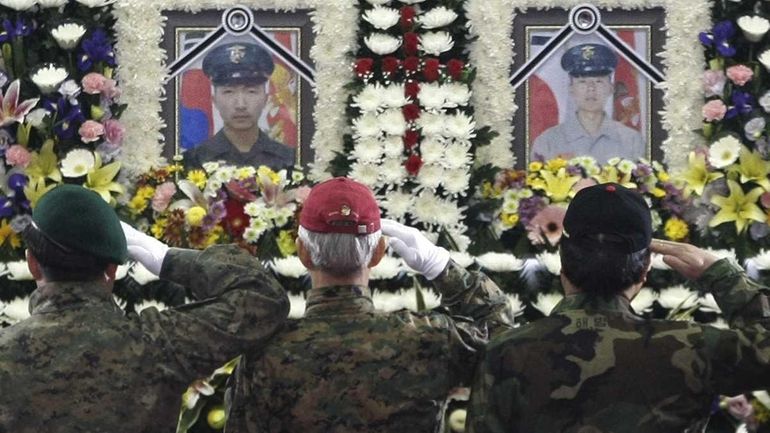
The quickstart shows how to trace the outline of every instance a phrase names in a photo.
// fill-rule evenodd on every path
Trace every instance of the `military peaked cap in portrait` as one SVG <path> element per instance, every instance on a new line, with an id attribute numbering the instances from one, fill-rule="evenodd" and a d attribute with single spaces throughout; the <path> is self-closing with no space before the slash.
<path id="1" fill-rule="evenodd" d="M 611 74 L 617 66 L 618 60 L 614 52 L 608 47 L 601 44 L 589 43 L 574 46 L 568 49 L 561 59 L 561 67 L 573 77 L 590 76 L 601 76 Z"/>
<path id="2" fill-rule="evenodd" d="M 652 223 L 650 210 L 646 202 L 638 192 L 613 183 L 607 183 L 584 188 L 577 193 L 568 208 L 563 222 L 564 236 L 573 242 L 587 247 L 610 248 L 620 253 L 630 254 L 649 247 L 652 237 Z"/>
<path id="3" fill-rule="evenodd" d="M 310 231 L 320 233 L 339 233 L 359 235 L 367 235 L 380 230 L 380 210 L 372 191 L 366 186 L 351 179 L 343 177 L 337 177 L 318 184 L 313 188 L 304 204 L 300 214 L 300 225 Z"/>
<path id="4" fill-rule="evenodd" d="M 99 194 L 80 186 L 67 184 L 62 184 L 45 194 L 39 201 L 33 211 L 32 218 L 35 227 L 50 241 L 66 251 L 72 251 L 94 257 L 109 263 L 120 264 L 128 260 L 127 244 L 118 218 L 113 208 L 101 198 Z"/>
<path id="5" fill-rule="evenodd" d="M 243 84 L 261 84 L 267 81 L 275 68 L 273 60 L 269 52 L 259 45 L 252 43 L 236 42 L 218 46 L 212 49 L 205 57 L 202 64 L 203 71 L 211 80 L 214 85 Z"/>

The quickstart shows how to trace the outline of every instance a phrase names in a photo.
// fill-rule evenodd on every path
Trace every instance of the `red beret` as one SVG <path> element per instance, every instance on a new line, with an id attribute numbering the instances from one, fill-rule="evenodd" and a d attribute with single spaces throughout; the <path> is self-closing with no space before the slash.
<path id="1" fill-rule="evenodd" d="M 341 233 L 359 235 L 366 235 L 380 230 L 380 210 L 372 192 L 368 187 L 349 178 L 337 177 L 318 184 L 313 188 L 304 204 L 300 214 L 300 225 L 309 231 L 321 233 Z"/>

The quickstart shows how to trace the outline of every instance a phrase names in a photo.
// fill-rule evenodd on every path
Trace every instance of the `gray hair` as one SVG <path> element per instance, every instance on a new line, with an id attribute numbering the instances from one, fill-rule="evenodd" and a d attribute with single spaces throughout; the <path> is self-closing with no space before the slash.
<path id="1" fill-rule="evenodd" d="M 324 271 L 337 275 L 348 275 L 359 271 L 363 268 L 367 267 L 371 260 L 381 237 L 381 230 L 367 235 L 361 235 L 311 232 L 300 225 L 298 235 L 310 254 L 313 264 Z"/>

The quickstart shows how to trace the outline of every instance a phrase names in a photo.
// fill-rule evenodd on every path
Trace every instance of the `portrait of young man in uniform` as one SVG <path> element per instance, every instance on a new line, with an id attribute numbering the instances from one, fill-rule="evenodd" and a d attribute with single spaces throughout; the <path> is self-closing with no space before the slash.
<path id="1" fill-rule="evenodd" d="M 644 125 L 644 108 L 641 103 L 642 86 L 637 74 L 627 62 L 621 66 L 619 57 L 612 48 L 602 43 L 578 41 L 560 55 L 554 55 L 554 60 L 558 60 L 558 73 L 552 64 L 550 70 L 531 79 L 530 88 L 530 137 L 534 137 L 530 149 L 530 159 L 563 157 L 588 156 L 595 158 L 601 164 L 612 158 L 618 157 L 633 160 L 648 157 L 646 141 L 643 135 Z M 544 76 L 559 75 L 546 83 Z M 617 75 L 622 75 L 622 79 L 617 79 Z"/>
<path id="2" fill-rule="evenodd" d="M 213 135 L 183 153 L 184 165 L 189 168 L 196 168 L 209 161 L 218 161 L 239 166 L 255 166 L 265 165 L 277 170 L 292 167 L 296 162 L 296 133 L 294 133 L 294 148 L 271 137 L 268 131 L 259 126 L 271 96 L 268 87 L 274 84 L 270 82 L 273 73 L 279 72 L 280 76 L 286 75 L 286 69 L 282 66 L 277 72 L 277 66 L 270 53 L 256 42 L 230 42 L 215 47 L 205 55 L 200 69 L 211 82 L 211 104 L 221 121 L 221 128 Z M 193 115 L 200 114 L 182 107 L 181 120 L 188 124 L 187 137 L 183 131 L 182 142 L 188 145 L 196 131 L 196 126 L 206 126 L 208 121 L 204 118 L 196 120 Z M 296 131 L 296 124 L 292 120 L 290 127 Z"/>

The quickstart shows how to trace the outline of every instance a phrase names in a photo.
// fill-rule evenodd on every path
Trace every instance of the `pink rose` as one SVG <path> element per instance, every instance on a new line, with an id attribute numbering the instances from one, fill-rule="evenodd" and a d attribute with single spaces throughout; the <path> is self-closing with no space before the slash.
<path id="1" fill-rule="evenodd" d="M 120 88 L 117 85 L 116 81 L 112 79 L 106 79 L 102 87 L 102 95 L 107 98 L 114 100 L 118 99 L 122 93 Z"/>
<path id="2" fill-rule="evenodd" d="M 703 106 L 702 111 L 703 116 L 705 120 L 710 122 L 715 121 L 721 120 L 724 116 L 727 110 L 727 108 L 723 101 L 719 99 L 709 101 Z"/>
<path id="3" fill-rule="evenodd" d="M 752 79 L 753 75 L 753 71 L 745 65 L 736 65 L 728 68 L 726 72 L 727 77 L 734 83 L 739 86 L 742 86 Z"/>
<path id="4" fill-rule="evenodd" d="M 26 168 L 30 161 L 31 155 L 22 145 L 14 144 L 7 149 L 5 153 L 5 158 L 7 163 L 12 166 L 20 166 Z"/>
<path id="5" fill-rule="evenodd" d="M 157 187 L 154 195 L 152 199 L 152 208 L 157 212 L 163 212 L 168 206 L 177 189 L 173 182 L 165 182 Z"/>
<path id="6" fill-rule="evenodd" d="M 101 93 L 104 89 L 107 78 L 101 74 L 94 72 L 92 72 L 85 75 L 82 80 L 82 85 L 84 93 L 93 94 L 97 94 Z"/>
<path id="7" fill-rule="evenodd" d="M 117 120 L 115 119 L 109 119 L 104 122 L 104 130 L 105 140 L 111 144 L 116 145 L 121 145 L 124 138 L 125 132 L 124 126 Z"/>
<path id="8" fill-rule="evenodd" d="M 724 87 L 726 80 L 725 73 L 721 70 L 705 70 L 703 77 L 703 89 L 705 93 L 705 97 L 718 96 L 722 96 Z"/>
<path id="9" fill-rule="evenodd" d="M 741 395 L 733 397 L 727 397 L 725 401 L 729 413 L 736 418 L 745 422 L 753 415 L 753 407 L 748 401 L 745 395 Z"/>
<path id="10" fill-rule="evenodd" d="M 97 140 L 105 133 L 105 129 L 103 125 L 97 121 L 91 120 L 86 120 L 81 126 L 78 131 L 79 135 L 81 136 L 81 140 L 85 143 L 93 142 Z"/>

